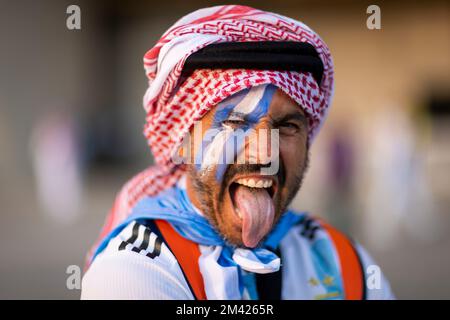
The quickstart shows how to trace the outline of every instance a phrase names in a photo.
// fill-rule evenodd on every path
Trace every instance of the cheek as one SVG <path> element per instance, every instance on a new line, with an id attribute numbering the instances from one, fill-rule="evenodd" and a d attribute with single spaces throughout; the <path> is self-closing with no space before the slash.
<path id="1" fill-rule="evenodd" d="M 203 136 L 198 148 L 195 153 L 196 164 L 195 166 L 199 173 L 206 176 L 215 178 L 214 181 L 219 183 L 222 179 L 225 168 L 222 160 L 223 154 L 225 147 L 227 136 L 226 132 L 222 130 L 222 131 L 213 130 L 213 131 L 208 132 Z"/>
<path id="2" fill-rule="evenodd" d="M 196 153 L 196 168 L 201 173 L 210 175 L 214 174 L 216 183 L 222 183 L 224 175 L 229 164 L 235 164 L 236 157 L 244 151 L 246 138 L 250 131 L 245 132 L 240 130 L 236 131 L 225 129 L 212 129 L 204 135 Z"/>
<path id="3" fill-rule="evenodd" d="M 281 158 L 288 177 L 291 176 L 291 173 L 295 173 L 291 170 L 296 170 L 301 167 L 303 167 L 303 165 L 306 160 L 306 141 L 303 137 L 292 136 L 288 137 L 280 137 L 280 156 Z"/>

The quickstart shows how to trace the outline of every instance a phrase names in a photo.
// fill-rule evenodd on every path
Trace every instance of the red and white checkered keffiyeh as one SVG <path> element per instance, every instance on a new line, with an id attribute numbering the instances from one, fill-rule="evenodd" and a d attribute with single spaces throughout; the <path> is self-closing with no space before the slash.
<path id="1" fill-rule="evenodd" d="M 183 138 L 193 124 L 214 106 L 227 97 L 239 91 L 252 86 L 270 83 L 280 88 L 302 107 L 309 120 L 309 142 L 313 138 L 321 126 L 330 104 L 333 90 L 333 66 L 329 49 L 316 33 L 303 23 L 280 15 L 244 6 L 234 5 L 226 5 L 197 10 L 178 20 L 144 56 L 144 67 L 150 83 L 144 97 L 144 107 L 146 111 L 146 122 L 144 133 L 152 150 L 156 164 L 146 169 L 127 182 L 118 195 L 101 233 L 100 240 L 129 215 L 132 208 L 142 197 L 156 195 L 161 191 L 174 185 L 183 173 L 182 167 L 174 165 L 171 158 L 181 144 Z M 217 70 L 203 69 L 194 71 L 180 86 L 179 80 L 185 60 L 193 53 L 209 44 L 223 42 L 248 42 L 250 41 L 291 41 L 306 42 L 314 46 L 324 64 L 324 71 L 321 83 L 318 85 L 310 73 L 236 69 Z"/>

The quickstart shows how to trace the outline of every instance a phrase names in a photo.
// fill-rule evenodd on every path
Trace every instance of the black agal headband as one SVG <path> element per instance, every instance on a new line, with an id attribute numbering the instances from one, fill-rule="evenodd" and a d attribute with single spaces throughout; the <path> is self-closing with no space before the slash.
<path id="1" fill-rule="evenodd" d="M 323 75 L 323 63 L 314 47 L 311 44 L 303 42 L 279 41 L 258 41 L 256 42 L 228 42 L 211 44 L 190 55 L 185 62 L 182 73 L 182 77 L 188 77 L 195 69 L 240 69 L 272 70 L 283 71 L 311 72 L 316 82 L 320 85 Z"/>

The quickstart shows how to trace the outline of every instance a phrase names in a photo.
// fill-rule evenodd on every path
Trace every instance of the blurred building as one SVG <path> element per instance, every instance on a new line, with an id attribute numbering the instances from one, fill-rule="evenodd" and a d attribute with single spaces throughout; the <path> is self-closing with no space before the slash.
<path id="1" fill-rule="evenodd" d="M 172 1 L 155 3 L 151 1 L 14 1 L 0 0 L 0 202 L 3 208 L 0 217 L 0 298 L 79 298 L 79 291 L 66 289 L 66 268 L 70 265 L 83 265 L 84 254 L 96 237 L 117 191 L 127 179 L 152 162 L 151 154 L 141 133 L 144 122 L 142 99 L 146 84 L 141 58 L 165 30 L 181 16 L 195 9 L 213 5 L 211 1 Z M 399 298 L 450 298 L 450 280 L 445 272 L 450 269 L 450 140 L 450 43 L 450 8 L 446 1 L 411 2 L 407 1 L 380 1 L 382 30 L 368 30 L 366 8 L 372 2 L 343 0 L 335 1 L 288 1 L 246 1 L 248 5 L 280 13 L 303 21 L 321 35 L 332 51 L 336 70 L 336 91 L 328 120 L 312 149 L 311 168 L 293 206 L 325 217 L 348 232 L 369 249 L 389 278 L 394 291 Z M 42 139 L 54 147 L 53 142 L 37 137 L 46 115 L 59 114 L 54 135 L 68 135 L 57 143 L 73 143 L 73 149 L 66 149 L 64 162 L 57 154 L 45 163 L 55 166 L 56 184 L 68 200 L 63 204 L 74 202 L 68 209 L 56 201 L 53 205 L 43 201 L 42 185 L 47 183 L 37 166 L 40 150 L 50 150 L 46 147 L 36 148 Z M 76 3 L 81 9 L 81 30 L 67 30 L 66 25 L 66 7 Z M 56 218 L 71 214 L 71 219 Z"/>

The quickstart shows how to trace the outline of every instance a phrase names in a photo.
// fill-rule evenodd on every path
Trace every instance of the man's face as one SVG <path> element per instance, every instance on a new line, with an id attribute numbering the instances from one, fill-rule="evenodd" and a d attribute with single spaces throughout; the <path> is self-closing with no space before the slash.
<path id="1" fill-rule="evenodd" d="M 264 85 L 241 91 L 218 104 L 215 108 L 211 109 L 191 131 L 188 146 L 192 165 L 188 163 L 187 190 L 189 198 L 229 243 L 236 246 L 256 247 L 276 223 L 299 189 L 308 163 L 307 142 L 308 127 L 305 116 L 300 107 L 289 97 L 273 85 Z"/>

